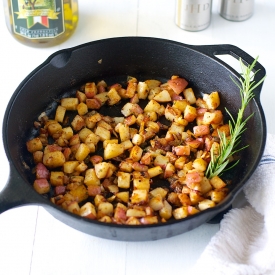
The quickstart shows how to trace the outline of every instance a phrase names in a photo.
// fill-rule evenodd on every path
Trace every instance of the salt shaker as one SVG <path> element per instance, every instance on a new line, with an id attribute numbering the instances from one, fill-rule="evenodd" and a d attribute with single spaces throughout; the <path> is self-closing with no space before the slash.
<path id="1" fill-rule="evenodd" d="M 208 27 L 210 23 L 211 19 L 212 1 L 213 0 L 176 0 L 176 14 L 175 19 L 176 25 L 182 29 L 189 31 L 200 31 Z"/>
<path id="2" fill-rule="evenodd" d="M 254 0 L 221 0 L 220 5 L 220 15 L 224 18 L 231 21 L 242 21 L 246 20 L 252 16 L 254 11 Z"/>

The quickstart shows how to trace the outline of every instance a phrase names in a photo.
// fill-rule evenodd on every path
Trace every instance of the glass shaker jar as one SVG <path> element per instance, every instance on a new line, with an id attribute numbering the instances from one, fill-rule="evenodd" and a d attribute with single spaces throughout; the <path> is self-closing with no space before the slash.
<path id="1" fill-rule="evenodd" d="M 62 43 L 73 34 L 78 22 L 78 0 L 3 0 L 5 14 L 6 24 L 9 31 L 16 40 L 26 45 L 38 47 L 45 46 L 53 46 Z"/>

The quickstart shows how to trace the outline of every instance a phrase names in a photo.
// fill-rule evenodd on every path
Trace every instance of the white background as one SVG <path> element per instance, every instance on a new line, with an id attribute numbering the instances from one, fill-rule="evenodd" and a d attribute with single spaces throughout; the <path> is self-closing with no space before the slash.
<path id="1" fill-rule="evenodd" d="M 267 72 L 267 78 L 262 89 L 261 100 L 265 113 L 269 132 L 275 134 L 274 115 L 274 101 L 275 55 L 274 51 L 275 37 L 275 1 L 265 0 L 255 0 L 255 12 L 252 18 L 243 22 L 229 22 L 218 15 L 218 0 L 213 0 L 212 16 L 211 25 L 205 30 L 198 32 L 187 32 L 177 27 L 174 22 L 175 8 L 175 1 L 169 0 L 79 0 L 79 23 L 75 33 L 70 39 L 56 47 L 41 49 L 28 47 L 21 44 L 12 37 L 6 28 L 2 2 L 0 6 L 0 34 L 1 38 L 0 79 L 1 106 L 0 111 L 1 131 L 4 112 L 10 97 L 19 84 L 33 69 L 44 61 L 49 55 L 57 50 L 74 46 L 87 42 L 104 38 L 124 36 L 144 36 L 164 38 L 195 45 L 216 44 L 234 44 L 254 57 L 259 56 L 259 61 L 265 68 Z M 90 236 L 77 231 L 63 224 L 52 217 L 42 208 L 38 206 L 27 206 L 7 211 L 0 215 L 0 274 L 40 275 L 45 274 L 64 274 L 68 275 L 83 274 L 167 274 L 184 274 L 196 261 L 212 237 L 219 229 L 219 225 L 204 224 L 190 232 L 168 239 L 151 242 L 130 243 L 105 240 Z M 0 191 L 7 181 L 9 169 L 2 143 L 0 150 L 1 165 Z M 228 60 L 235 67 L 235 61 Z M 27 107 L 29 102 L 23 102 Z"/>

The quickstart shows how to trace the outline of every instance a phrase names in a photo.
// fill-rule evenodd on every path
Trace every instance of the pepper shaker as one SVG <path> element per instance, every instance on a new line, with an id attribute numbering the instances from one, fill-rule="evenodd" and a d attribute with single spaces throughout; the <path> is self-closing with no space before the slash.
<path id="1" fill-rule="evenodd" d="M 176 15 L 175 17 L 176 25 L 182 29 L 189 31 L 200 31 L 208 27 L 210 23 L 211 19 L 212 1 L 213 0 L 176 0 Z"/>
<path id="2" fill-rule="evenodd" d="M 224 18 L 231 21 L 242 21 L 246 20 L 252 16 L 254 11 L 254 0 L 221 0 L 220 5 L 220 15 Z"/>

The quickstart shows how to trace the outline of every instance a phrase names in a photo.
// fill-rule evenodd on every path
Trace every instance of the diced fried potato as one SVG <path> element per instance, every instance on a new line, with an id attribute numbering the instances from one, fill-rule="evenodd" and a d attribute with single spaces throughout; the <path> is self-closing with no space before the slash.
<path id="1" fill-rule="evenodd" d="M 227 195 L 228 191 L 226 190 L 213 190 L 211 193 L 211 200 L 215 202 L 216 203 L 218 203 L 225 199 L 225 198 Z"/>
<path id="2" fill-rule="evenodd" d="M 178 208 L 177 208 L 172 211 L 172 213 L 175 219 L 182 219 L 188 216 L 188 208 L 187 206 L 183 206 Z"/>
<path id="3" fill-rule="evenodd" d="M 196 98 L 194 92 L 192 88 L 188 88 L 184 90 L 183 93 L 184 95 L 186 100 L 192 105 L 196 103 Z"/>
<path id="4" fill-rule="evenodd" d="M 216 189 L 220 189 L 225 187 L 226 185 L 226 184 L 220 177 L 216 176 L 212 177 L 210 180 L 210 184 Z"/>
<path id="5" fill-rule="evenodd" d="M 111 139 L 111 135 L 110 131 L 105 128 L 104 128 L 100 126 L 98 126 L 95 131 L 95 133 L 98 137 L 99 135 L 100 140 L 102 141 L 106 140 L 110 140 Z"/>
<path id="6" fill-rule="evenodd" d="M 85 89 L 84 89 L 86 97 L 89 99 L 93 98 L 97 93 L 97 87 L 95 83 L 93 82 L 89 82 L 85 84 Z"/>
<path id="7" fill-rule="evenodd" d="M 148 192 L 147 190 L 135 189 L 137 190 L 133 190 L 131 197 L 131 202 L 132 204 L 136 204 L 140 205 L 144 204 L 148 202 Z"/>
<path id="8" fill-rule="evenodd" d="M 81 206 L 79 212 L 80 216 L 91 219 L 96 219 L 97 215 L 95 207 L 91 202 L 89 202 L 85 203 L 82 207 Z"/>
<path id="9" fill-rule="evenodd" d="M 118 103 L 119 101 L 120 103 L 121 98 L 117 91 L 113 88 L 111 88 L 107 94 L 108 100 L 108 104 L 110 105 L 114 105 Z"/>
<path id="10" fill-rule="evenodd" d="M 169 220 L 172 216 L 172 206 L 167 202 L 169 201 L 165 200 L 163 202 L 163 206 L 159 211 L 159 213 L 160 217 L 166 220 Z"/>
<path id="11" fill-rule="evenodd" d="M 198 158 L 194 160 L 192 165 L 194 168 L 195 169 L 201 171 L 205 171 L 207 168 L 207 163 L 204 159 L 200 158 Z"/>
<path id="12" fill-rule="evenodd" d="M 112 171 L 112 167 L 110 163 L 105 162 L 101 162 L 96 164 L 95 163 L 94 167 L 96 175 L 99 179 L 102 179 L 107 177 L 110 176 L 110 170 L 109 172 L 110 168 Z"/>
<path id="13" fill-rule="evenodd" d="M 162 91 L 153 97 L 153 101 L 154 100 L 158 102 L 164 103 L 165 102 L 169 102 L 171 101 L 171 97 L 168 91 L 166 90 L 162 90 Z"/>
<path id="14" fill-rule="evenodd" d="M 130 186 L 131 174 L 129 173 L 119 171 L 120 172 L 117 172 L 118 181 L 117 181 L 119 189 L 120 188 L 126 189 L 130 188 Z"/>
<path id="15" fill-rule="evenodd" d="M 72 126 L 75 131 L 79 131 L 80 130 L 84 127 L 85 127 L 85 122 L 84 118 L 78 115 L 76 115 L 71 123 Z"/>
<path id="16" fill-rule="evenodd" d="M 116 195 L 117 199 L 118 199 L 123 202 L 126 203 L 130 202 L 129 201 L 129 191 L 121 191 L 123 192 L 118 192 Z"/>
<path id="17" fill-rule="evenodd" d="M 78 112 L 79 115 L 82 116 L 88 113 L 88 107 L 84 102 L 80 102 L 77 106 L 76 108 Z"/>
<path id="18" fill-rule="evenodd" d="M 149 178 L 140 177 L 138 178 L 134 178 L 133 181 L 133 187 L 136 191 L 136 189 L 149 191 L 150 187 L 150 182 Z"/>
<path id="19" fill-rule="evenodd" d="M 187 105 L 184 111 L 184 120 L 185 118 L 188 122 L 192 122 L 196 119 L 197 115 L 197 111 L 196 108 L 190 105 Z"/>
<path id="20" fill-rule="evenodd" d="M 64 184 L 64 172 L 60 171 L 51 171 L 50 176 L 50 183 L 54 186 L 59 186 Z"/>
<path id="21" fill-rule="evenodd" d="M 77 150 L 75 154 L 75 158 L 79 161 L 83 161 L 88 155 L 90 153 L 90 149 L 85 143 L 81 143 Z"/>
<path id="22" fill-rule="evenodd" d="M 126 216 L 129 217 L 138 217 L 136 218 L 144 217 L 146 214 L 144 210 L 134 209 L 128 209 L 126 213 Z"/>
<path id="23" fill-rule="evenodd" d="M 101 218 L 105 216 L 112 216 L 114 209 L 113 204 L 109 202 L 102 202 L 98 205 L 97 210 L 97 218 Z"/>
<path id="24" fill-rule="evenodd" d="M 210 94 L 206 94 L 203 96 L 203 100 L 206 102 L 208 109 L 213 110 L 214 110 L 220 105 L 220 101 L 219 94 L 217 91 L 215 91 Z"/>
<path id="25" fill-rule="evenodd" d="M 146 99 L 148 95 L 149 91 L 149 88 L 146 82 L 143 82 L 139 81 L 137 87 L 137 94 L 139 99 Z"/>
<path id="26" fill-rule="evenodd" d="M 135 163 L 135 161 L 139 161 L 141 158 L 143 152 L 142 148 L 137 145 L 136 145 L 134 146 L 133 146 L 130 152 L 130 154 L 129 158 L 131 158 Z"/>
<path id="27" fill-rule="evenodd" d="M 76 110 L 77 110 L 77 106 L 79 103 L 79 102 L 78 98 L 74 98 L 75 97 L 71 98 L 62 98 L 60 104 L 61 102 L 61 106 L 65 108 L 67 110 L 71 110 L 69 111 Z"/>
<path id="28" fill-rule="evenodd" d="M 95 172 L 95 169 L 93 168 L 89 168 L 91 169 L 87 169 L 85 175 L 84 184 L 88 186 L 91 185 L 100 185 L 100 180 L 97 176 Z"/>
<path id="29" fill-rule="evenodd" d="M 198 207 L 200 211 L 201 209 L 201 211 L 206 209 L 214 207 L 216 205 L 214 201 L 207 199 L 202 200 L 200 203 L 199 201 Z"/>
<path id="30" fill-rule="evenodd" d="M 60 105 L 59 105 L 56 110 L 55 116 L 55 120 L 58 122 L 63 122 L 65 116 L 66 110 L 66 108 Z"/>
<path id="31" fill-rule="evenodd" d="M 36 138 L 34 138 L 26 142 L 27 150 L 31 153 L 33 153 L 37 151 L 41 151 L 43 149 L 43 145 L 41 141 L 37 136 Z"/>
<path id="32" fill-rule="evenodd" d="M 63 166 L 64 162 L 65 164 L 65 159 L 64 154 L 60 151 L 53 151 L 55 152 L 50 152 L 44 153 L 43 158 L 43 163 L 46 167 L 50 168 L 54 168 L 58 167 Z"/>
<path id="33" fill-rule="evenodd" d="M 105 149 L 104 150 L 104 159 L 106 160 L 114 158 L 120 155 L 124 152 L 124 145 L 122 144 L 108 143 Z"/>
<path id="34" fill-rule="evenodd" d="M 149 169 L 147 170 L 149 171 L 147 171 L 150 178 L 157 176 L 163 173 L 163 171 L 161 167 L 160 166 L 157 166 L 153 167 Z"/>

